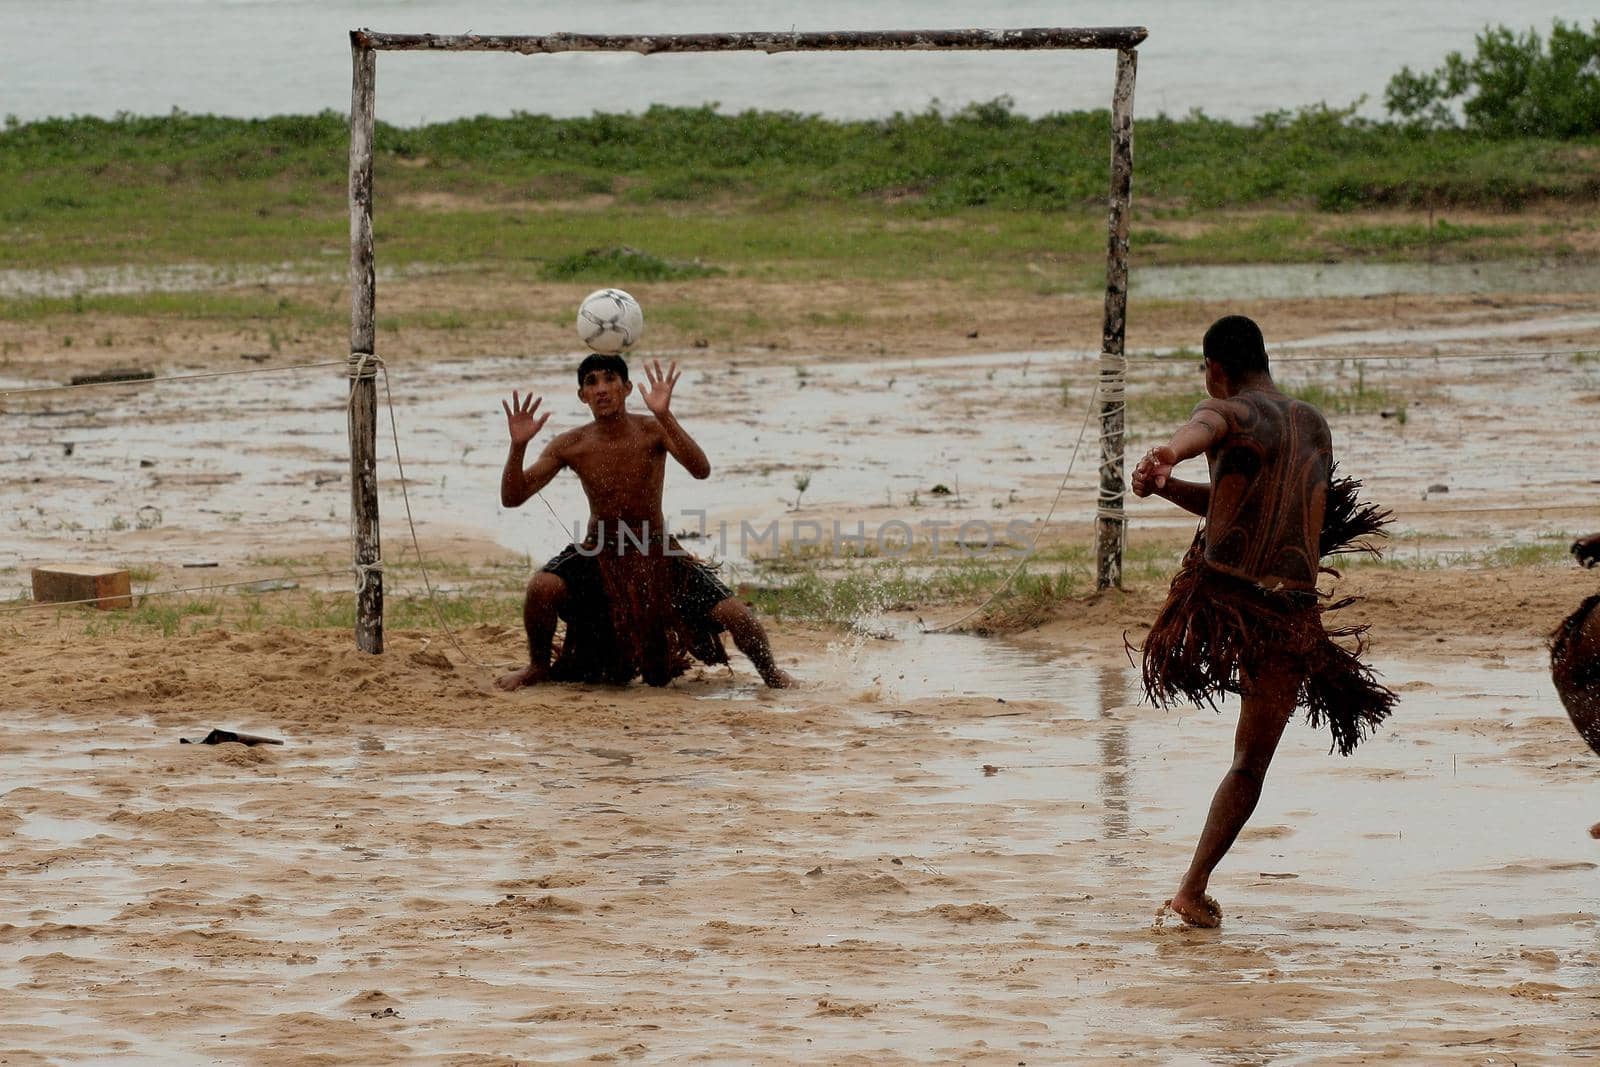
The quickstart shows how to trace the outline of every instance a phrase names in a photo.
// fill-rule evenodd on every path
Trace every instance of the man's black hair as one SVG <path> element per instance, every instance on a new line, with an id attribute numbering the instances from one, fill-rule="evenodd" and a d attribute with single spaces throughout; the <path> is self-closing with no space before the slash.
<path id="1" fill-rule="evenodd" d="M 583 386 L 586 376 L 593 371 L 611 371 L 625 382 L 629 380 L 629 373 L 627 363 L 620 355 L 594 353 L 585 357 L 578 366 L 577 375 L 579 385 Z"/>
<path id="2" fill-rule="evenodd" d="M 1241 315 L 1229 315 L 1215 321 L 1204 335 L 1203 350 L 1206 359 L 1219 365 L 1226 377 L 1231 381 L 1237 381 L 1251 374 L 1268 371 L 1268 359 L 1261 330 L 1253 320 Z"/>

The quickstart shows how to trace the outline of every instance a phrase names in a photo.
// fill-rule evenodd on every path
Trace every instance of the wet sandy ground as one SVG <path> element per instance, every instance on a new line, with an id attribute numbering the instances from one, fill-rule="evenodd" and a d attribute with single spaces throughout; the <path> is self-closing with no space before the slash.
<path id="1" fill-rule="evenodd" d="M 1071 463 L 1055 521 L 1081 524 L 1093 512 L 1097 457 L 1091 356 L 1069 350 L 823 361 L 688 353 L 674 408 L 713 459 L 715 478 L 698 484 L 673 467 L 667 482 L 668 518 L 676 530 L 708 530 L 700 552 L 739 561 L 772 550 L 762 537 L 773 521 L 788 540 L 801 522 L 872 534 L 889 519 L 912 525 L 984 523 L 1000 538 L 1012 521 L 1028 532 L 1046 514 Z M 241 566 L 255 560 L 297 556 L 347 535 L 349 493 L 343 368 L 333 367 L 11 396 L 0 411 L 4 439 L 0 491 L 20 502 L 0 529 L 0 558 L 23 567 L 65 557 L 172 568 L 199 561 Z M 1280 378 L 1290 386 L 1317 384 L 1343 395 L 1365 388 L 1391 396 L 1389 411 L 1330 417 L 1344 466 L 1398 513 L 1398 533 L 1475 537 L 1469 543 L 1425 546 L 1442 553 L 1588 525 L 1593 502 L 1573 496 L 1575 460 L 1600 404 L 1600 313 L 1533 304 L 1522 318 L 1313 334 L 1277 344 Z M 424 541 L 487 536 L 517 555 L 540 561 L 560 550 L 587 512 L 576 480 L 564 476 L 520 512 L 501 509 L 496 495 L 506 433 L 499 401 L 515 387 L 543 395 L 553 415 L 546 437 L 587 418 L 575 395 L 569 354 L 396 365 L 391 389 L 411 506 Z M 1148 360 L 1131 367 L 1129 449 L 1135 456 L 1182 415 L 1142 416 L 1141 402 L 1199 391 L 1199 374 L 1188 358 L 1168 367 Z M 409 540 L 385 396 L 380 407 L 380 504 L 387 543 L 397 549 Z M 1189 521 L 1164 502 L 1129 500 L 1134 535 L 1163 530 L 1176 537 Z M 1463 508 L 1536 509 L 1462 515 Z M 282 569 L 255 567 L 249 577 L 276 577 Z"/>
<path id="2" fill-rule="evenodd" d="M 1600 918 L 1595 909 L 1595 765 L 1560 712 L 1537 655 L 1478 663 L 1381 662 L 1405 696 L 1392 725 L 1347 760 L 1327 754 L 1324 735 L 1291 726 L 1261 807 L 1212 886 L 1228 915 L 1220 933 L 1152 927 L 1152 915 L 1185 864 L 1230 743 L 1231 716 L 1137 707 L 1130 670 L 1103 655 L 1055 661 L 966 637 L 782 635 L 812 680 L 806 691 L 772 696 L 746 671 L 709 673 L 662 693 L 566 687 L 487 699 L 467 677 L 409 663 L 402 637 L 382 661 L 364 660 L 335 635 L 278 633 L 128 640 L 122 665 L 51 712 L 10 711 L 0 729 L 6 874 L 0 881 L 0 1056 L 10 1063 L 560 1062 L 579 1059 L 720 1062 L 1570 1063 L 1598 1052 Z M 283 748 L 179 746 L 212 725 L 279 734 Z M 10 687 L 72 682 L 59 660 L 26 658 Z"/>
<path id="3" fill-rule="evenodd" d="M 431 634 L 391 631 L 385 656 L 363 657 L 345 632 L 90 633 L 76 612 L 0 615 L 7 668 L 0 682 L 0 1063 L 741 1061 L 745 1062 L 1570 1063 L 1600 1054 L 1596 890 L 1596 766 L 1551 693 L 1537 641 L 1593 584 L 1573 569 L 1353 570 L 1341 588 L 1366 594 L 1376 664 L 1404 695 L 1393 724 L 1346 761 L 1303 724 L 1290 728 L 1261 807 L 1213 886 L 1228 916 L 1220 933 L 1150 926 L 1187 860 L 1230 744 L 1231 711 L 1164 713 L 1138 704 L 1121 642 L 1152 614 L 1160 583 L 1062 607 L 1061 617 L 1014 643 L 926 636 L 886 619 L 850 634 L 778 625 L 774 644 L 809 688 L 768 696 L 742 662 L 659 691 L 556 687 L 507 696 L 487 691 L 489 673 L 520 655 L 517 632 L 484 626 L 460 634 L 470 662 Z M 708 521 L 1037 519 L 1049 507 L 1090 399 L 1086 353 L 1026 351 L 838 358 L 690 353 L 676 406 L 719 470 L 708 484 L 669 476 L 669 507 L 706 507 Z M 7 399 L 0 487 L 17 505 L 0 533 L 13 588 L 43 558 L 103 559 L 154 569 L 153 587 L 278 574 L 345 535 L 344 379 L 336 369 Z M 1405 423 L 1375 413 L 1332 420 L 1347 466 L 1400 515 L 1401 548 L 1424 561 L 1597 525 L 1584 466 L 1600 374 L 1579 352 L 1600 345 L 1592 301 L 1453 310 L 1396 330 L 1305 314 L 1274 335 L 1286 380 L 1378 387 L 1407 398 Z M 548 492 L 554 512 L 501 512 L 494 499 L 505 434 L 498 399 L 521 381 L 559 404 L 551 430 L 577 422 L 568 356 L 393 360 L 402 447 L 425 551 L 454 561 L 552 553 L 582 508 L 570 478 Z M 1093 460 L 1079 457 L 1052 537 L 1086 540 Z M 1133 537 L 1178 545 L 1192 524 L 1163 503 L 1132 502 Z M 384 424 L 385 551 L 395 559 L 407 541 Z M 178 746 L 216 725 L 286 738 L 283 748 Z M 1134 390 L 1197 389 L 1193 367 L 1140 364 Z M 1556 353 L 1527 360 L 1459 359 L 1510 350 Z M 1130 449 L 1149 443 L 1160 428 L 1134 423 Z M 1407 357 L 1296 364 L 1304 356 Z M 813 476 L 796 509 L 794 475 Z"/>

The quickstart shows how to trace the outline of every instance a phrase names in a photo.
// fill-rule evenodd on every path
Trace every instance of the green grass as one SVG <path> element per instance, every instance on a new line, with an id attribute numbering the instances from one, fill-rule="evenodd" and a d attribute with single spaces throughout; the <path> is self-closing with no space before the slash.
<path id="1" fill-rule="evenodd" d="M 1494 531 L 1484 530 L 1471 533 L 1444 534 L 1414 530 L 1399 532 L 1377 542 L 1383 550 L 1381 558 L 1358 553 L 1341 557 L 1333 564 L 1340 570 L 1375 567 L 1405 570 L 1437 570 L 1461 567 L 1483 569 L 1501 569 L 1571 564 L 1570 546 L 1576 535 L 1563 530 L 1546 529 L 1533 533 L 1533 540 L 1475 548 L 1447 548 L 1450 542 L 1496 540 L 1501 538 Z"/>
<path id="2" fill-rule="evenodd" d="M 1389 413 L 1402 425 L 1405 421 L 1409 396 L 1392 391 L 1380 385 L 1367 382 L 1364 371 L 1358 363 L 1356 381 L 1278 383 L 1283 391 L 1316 407 L 1326 415 L 1350 416 Z M 1128 390 L 1128 418 L 1131 424 L 1142 429 L 1154 428 L 1159 431 L 1175 428 L 1188 420 L 1194 409 L 1207 395 L 1203 388 L 1181 386 L 1175 387 L 1166 382 L 1131 383 Z"/>
<path id="3" fill-rule="evenodd" d="M 31 297 L 0 299 L 0 318 L 19 322 L 84 315 L 150 315 L 189 319 L 235 322 L 257 321 L 298 325 L 307 328 L 327 327 L 348 321 L 347 313 L 340 308 L 308 303 L 282 296 L 236 292 L 182 291 L 132 294 L 76 295 L 68 297 Z"/>
<path id="4" fill-rule="evenodd" d="M 1130 243 L 1146 259 L 1163 264 L 1178 263 L 1227 264 L 1315 262 L 1355 259 L 1406 262 L 1428 259 L 1477 260 L 1525 256 L 1537 249 L 1546 254 L 1569 254 L 1573 250 L 1564 233 L 1525 223 L 1485 224 L 1454 224 L 1440 217 L 1430 222 L 1350 224 L 1347 214 L 1284 211 L 1255 218 L 1222 215 L 1193 235 L 1182 236 L 1161 230 L 1159 221 L 1134 227 Z"/>
<path id="5" fill-rule="evenodd" d="M 387 628 L 438 630 L 441 618 L 452 628 L 488 623 L 508 626 L 521 624 L 521 596 L 520 591 L 500 594 L 473 592 L 441 593 L 430 599 L 426 594 L 385 596 L 384 624 Z M 353 629 L 355 624 L 355 599 L 349 594 L 326 594 L 313 592 L 304 598 L 280 601 L 276 606 L 266 599 L 248 598 L 239 628 L 252 630 L 275 626 L 297 629 Z"/>
<path id="6" fill-rule="evenodd" d="M 1255 219 L 1229 220 L 1210 226 L 1194 237 L 1166 239 L 1159 250 L 1160 261 L 1218 264 L 1285 262 L 1314 258 L 1316 228 L 1311 218 L 1298 214 L 1284 214 Z M 1135 247 L 1139 237 L 1137 233 L 1130 238 L 1130 247 Z"/>
<path id="7" fill-rule="evenodd" d="M 1356 383 L 1328 383 L 1316 382 L 1290 386 L 1285 389 L 1291 395 L 1313 405 L 1326 414 L 1359 415 L 1389 413 L 1405 413 L 1407 406 L 1407 397 L 1376 385 L 1367 385 L 1359 377 Z"/>
<path id="8" fill-rule="evenodd" d="M 1440 219 L 1431 224 L 1418 223 L 1391 225 L 1360 225 L 1331 230 L 1322 236 L 1341 252 L 1384 257 L 1403 255 L 1420 249 L 1435 250 L 1476 241 L 1494 240 L 1490 247 L 1497 247 L 1499 242 L 1524 235 L 1529 227 L 1519 224 L 1491 225 L 1459 225 Z"/>
<path id="9" fill-rule="evenodd" d="M 299 630 L 354 629 L 356 605 L 351 594 L 310 592 L 303 595 L 226 595 L 221 591 L 212 595 L 179 599 L 135 596 L 135 606 L 127 611 L 90 612 L 83 631 L 90 637 L 140 630 L 156 631 L 166 637 L 219 627 L 244 632 L 276 627 Z M 426 594 L 391 594 L 385 598 L 385 626 L 394 629 L 440 630 L 440 618 L 453 629 L 485 623 L 508 626 L 521 626 L 521 591 L 491 592 L 466 591 L 439 594 L 431 600 Z"/>
<path id="10" fill-rule="evenodd" d="M 946 115 L 933 111 L 851 123 L 776 111 L 725 116 L 705 108 L 658 108 L 632 116 L 474 118 L 410 129 L 381 125 L 377 134 L 375 223 L 380 263 L 489 264 L 531 278 L 630 281 L 725 272 L 799 279 L 936 277 L 1049 290 L 1084 287 L 1103 256 L 1108 119 L 1102 111 L 1023 118 L 997 102 Z M 1536 200 L 1560 200 L 1591 214 L 1600 191 L 1593 162 L 1595 141 L 1490 141 L 1452 130 L 1425 132 L 1353 119 L 1344 112 L 1316 109 L 1239 125 L 1200 117 L 1143 116 L 1138 120 L 1134 247 L 1156 262 L 1316 261 L 1340 250 L 1396 258 L 1514 252 L 1539 236 L 1517 225 L 1318 225 L 1303 213 L 1387 207 L 1515 209 Z M 55 119 L 0 128 L 0 267 L 35 268 L 67 264 L 292 263 L 323 273 L 342 270 L 347 246 L 347 128 L 339 114 L 252 120 L 190 115 Z M 1166 224 L 1198 217 L 1212 222 L 1180 237 Z M 1234 218 L 1237 208 L 1274 209 L 1269 217 Z"/>
<path id="11" fill-rule="evenodd" d="M 101 636 L 131 629 L 150 629 L 160 631 L 163 636 L 170 637 L 181 631 L 187 633 L 215 624 L 222 609 L 222 601 L 217 597 L 181 600 L 135 597 L 135 607 L 126 611 L 92 612 L 84 630 L 87 636 Z"/>
<path id="12" fill-rule="evenodd" d="M 1123 557 L 1123 574 L 1129 580 L 1163 580 L 1168 577 L 1181 558 L 1183 548 L 1145 544 L 1136 541 L 1125 546 Z M 1096 562 L 1094 545 L 1080 543 L 1060 543 L 1043 549 L 1030 557 L 1030 565 L 1043 565 L 1048 569 L 1058 569 L 1085 587 L 1092 586 L 1095 575 Z"/>
<path id="13" fill-rule="evenodd" d="M 1068 571 L 1036 566 L 1024 567 L 1007 588 L 1003 586 L 1016 564 L 1001 560 L 974 558 L 928 566 L 890 560 L 878 560 L 832 567 L 827 570 L 783 568 L 790 576 L 781 584 L 748 588 L 748 598 L 761 614 L 779 619 L 790 618 L 844 626 L 882 613 L 920 610 L 939 605 L 977 600 L 998 592 L 996 607 L 1020 598 L 1035 602 L 1044 592 L 1064 597 L 1077 588 L 1078 578 Z"/>
<path id="14" fill-rule="evenodd" d="M 1473 554 L 1465 561 L 1471 565 L 1495 568 L 1535 566 L 1553 563 L 1565 563 L 1570 561 L 1570 545 L 1572 538 L 1563 536 L 1560 541 L 1552 543 L 1545 542 L 1502 545 Z"/>
<path id="15" fill-rule="evenodd" d="M 355 600 L 349 593 L 290 588 L 263 594 L 223 587 L 196 594 L 158 595 L 161 587 L 175 584 L 157 568 L 142 566 L 129 569 L 135 584 L 134 607 L 126 611 L 86 612 L 85 632 L 92 636 L 135 630 L 156 631 L 167 637 L 215 628 L 246 632 L 276 627 L 304 630 L 354 628 Z M 522 587 L 534 561 L 507 559 L 470 562 L 461 560 L 430 562 L 426 571 L 435 589 L 447 584 L 430 599 L 415 559 L 396 558 L 386 563 L 385 625 L 392 628 L 439 631 L 441 617 L 452 629 L 486 623 L 520 628 Z M 341 564 L 336 559 L 262 556 L 251 558 L 248 563 L 273 577 L 319 573 Z M 18 602 L 29 602 L 24 592 Z"/>
<path id="16" fill-rule="evenodd" d="M 1197 404 L 1208 397 L 1204 390 L 1190 387 L 1173 388 L 1162 384 L 1132 383 L 1127 390 L 1127 418 L 1130 428 L 1154 428 L 1161 432 L 1176 428 L 1188 420 Z"/>
<path id="17" fill-rule="evenodd" d="M 933 559 L 924 554 L 902 558 L 848 558 L 818 553 L 788 553 L 758 562 L 760 573 L 779 577 L 778 583 L 750 587 L 750 598 L 760 612 L 773 616 L 844 625 L 888 611 L 919 611 L 945 604 L 972 604 L 994 597 L 975 618 L 972 628 L 984 633 L 1014 630 L 1044 619 L 1053 603 L 1093 588 L 1096 569 L 1091 546 L 1056 543 L 1030 556 L 1021 568 L 1008 554 L 983 554 Z M 1178 552 L 1170 547 L 1131 544 L 1124 554 L 1124 575 L 1130 580 L 1164 580 L 1178 560 Z"/>
<path id="18" fill-rule="evenodd" d="M 941 607 L 982 606 L 962 628 L 981 633 L 1010 633 L 1045 620 L 1063 599 L 1086 594 L 1095 584 L 1092 546 L 1059 543 L 1033 554 L 1019 570 L 1014 559 L 996 555 L 930 559 L 845 558 L 793 553 L 757 563 L 759 573 L 777 580 L 745 586 L 741 593 L 763 617 L 847 626 L 890 612 L 922 612 Z M 126 611 L 81 611 L 87 636 L 112 635 L 128 631 L 155 631 L 167 637 L 218 628 L 246 633 L 276 627 L 300 630 L 352 630 L 355 624 L 355 599 L 347 592 L 290 591 L 268 595 L 219 592 L 180 599 L 135 596 L 135 607 Z M 441 632 L 440 617 L 453 630 L 485 623 L 516 629 L 521 626 L 521 580 L 529 568 L 521 562 L 429 566 L 432 581 L 449 580 L 465 586 L 427 597 L 414 564 L 394 563 L 386 568 L 393 582 L 385 598 L 385 626 L 391 629 Z M 1463 539 L 1420 534 L 1398 535 L 1385 544 L 1384 557 L 1346 556 L 1336 561 L 1339 568 L 1441 569 L 1450 567 L 1515 568 L 1566 562 L 1572 534 L 1547 530 L 1530 542 L 1481 549 L 1423 553 L 1423 543 Z M 1124 578 L 1131 583 L 1163 583 L 1177 565 L 1182 547 L 1132 542 L 1124 553 Z M 252 562 L 286 571 L 317 569 L 317 561 L 264 558 Z M 28 603 L 25 592 L 15 602 Z"/>
<path id="19" fill-rule="evenodd" d="M 697 262 L 681 263 L 672 262 L 628 246 L 616 246 L 589 250 L 563 257 L 547 264 L 543 274 L 550 280 L 603 282 L 615 278 L 649 281 L 674 280 L 712 276 L 723 273 L 719 268 L 707 267 Z"/>

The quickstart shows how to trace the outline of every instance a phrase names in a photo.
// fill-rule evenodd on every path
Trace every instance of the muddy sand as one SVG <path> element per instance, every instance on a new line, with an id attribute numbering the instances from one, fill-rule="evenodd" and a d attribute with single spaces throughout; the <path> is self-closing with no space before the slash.
<path id="1" fill-rule="evenodd" d="M 1398 567 L 1355 566 L 1331 589 L 1362 594 L 1373 663 L 1403 696 L 1392 724 L 1345 760 L 1303 723 L 1290 727 L 1259 810 L 1212 885 L 1227 915 L 1219 932 L 1152 924 L 1187 860 L 1231 743 L 1232 708 L 1160 711 L 1140 702 L 1122 638 L 1137 640 L 1191 525 L 1162 505 L 1134 502 L 1128 590 L 1062 603 L 1041 625 L 1003 639 L 920 632 L 978 600 L 868 613 L 853 628 L 777 622 L 773 642 L 803 688 L 766 692 L 746 664 L 694 673 L 665 690 L 556 686 L 500 695 L 488 680 L 522 653 L 516 628 L 392 629 L 381 658 L 355 652 L 349 632 L 259 625 L 221 589 L 222 613 L 161 632 L 78 610 L 7 610 L 0 730 L 0 1063 L 711 1062 L 1573 1063 L 1600 1054 L 1600 913 L 1596 909 L 1600 761 L 1581 744 L 1550 688 L 1541 639 L 1594 583 L 1558 556 L 1561 539 L 1598 524 L 1577 447 L 1592 436 L 1596 304 L 1578 295 L 1445 302 L 1397 327 L 1365 322 L 1349 302 L 1256 307 L 1289 373 L 1337 392 L 1383 390 L 1385 401 L 1332 420 L 1348 464 L 1397 515 Z M 1036 520 L 1049 511 L 1088 402 L 1085 352 L 967 345 L 868 356 L 832 352 L 820 334 L 781 353 L 695 352 L 677 405 L 720 469 L 710 483 L 669 480 L 669 502 L 719 521 Z M 262 598 L 347 591 L 337 548 L 346 518 L 338 376 L 286 388 L 269 376 L 6 401 L 7 495 L 26 501 L 0 536 L 16 587 L 42 558 L 103 559 L 137 566 L 148 591 L 296 574 L 298 586 Z M 501 513 L 492 500 L 504 434 L 497 397 L 519 379 L 565 399 L 568 355 L 510 355 L 484 348 L 392 369 L 418 540 L 448 588 L 470 564 L 497 563 L 508 586 L 558 545 L 581 500 L 569 484 L 550 494 L 553 514 Z M 1084 542 L 1093 461 L 1079 460 L 1041 547 Z M 387 552 L 404 557 L 411 539 L 393 477 L 383 498 Z M 1133 381 L 1151 397 L 1192 387 L 1182 370 L 1142 364 Z M 283 746 L 179 745 L 215 726 L 284 739 Z M 1181 344 L 1210 309 L 1183 304 L 1149 346 Z M 750 554 L 701 541 L 740 578 L 761 575 Z M 13 368 L 9 387 L 40 383 L 42 371 Z M 392 594 L 417 592 L 415 577 L 395 573 Z"/>

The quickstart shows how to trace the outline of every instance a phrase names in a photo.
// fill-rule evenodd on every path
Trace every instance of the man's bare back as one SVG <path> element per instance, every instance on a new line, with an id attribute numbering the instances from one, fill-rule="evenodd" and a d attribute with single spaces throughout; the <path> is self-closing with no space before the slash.
<path id="1" fill-rule="evenodd" d="M 1315 587 L 1324 548 L 1338 552 L 1348 539 L 1381 526 L 1386 514 L 1358 504 L 1354 483 L 1344 480 L 1333 513 L 1350 519 L 1327 531 L 1332 471 L 1331 435 L 1321 413 L 1275 388 L 1259 326 L 1242 316 L 1225 316 L 1208 329 L 1203 343 L 1208 396 L 1166 444 L 1152 448 L 1134 469 L 1131 486 L 1136 496 L 1160 495 L 1206 520 L 1144 642 L 1143 678 L 1147 697 L 1164 706 L 1178 699 L 1205 704 L 1228 692 L 1241 695 L 1232 764 L 1215 793 L 1189 868 L 1167 906 L 1191 926 L 1217 926 L 1222 912 L 1206 892 L 1211 876 L 1253 811 L 1286 724 L 1302 702 L 1312 722 L 1327 721 L 1339 751 L 1349 755 L 1359 740 L 1388 717 L 1395 698 L 1350 651 L 1335 644 L 1324 626 Z M 1211 474 L 1205 483 L 1171 477 L 1177 463 L 1204 454 Z"/>
<path id="2" fill-rule="evenodd" d="M 1205 558 L 1210 565 L 1228 574 L 1256 582 L 1266 588 L 1314 589 L 1319 571 L 1319 544 L 1332 459 L 1331 435 L 1324 417 L 1313 407 L 1270 386 L 1245 389 L 1228 398 L 1205 400 L 1200 406 L 1223 417 L 1226 433 L 1207 453 L 1212 488 L 1205 526 Z"/>

